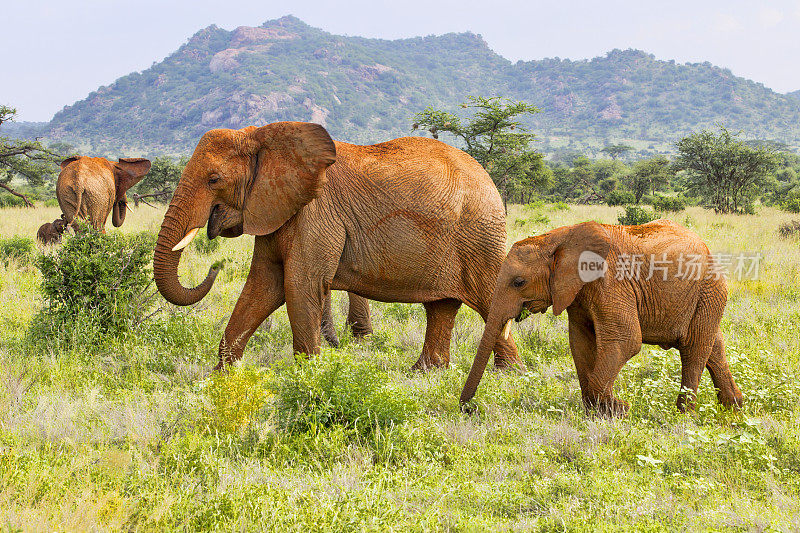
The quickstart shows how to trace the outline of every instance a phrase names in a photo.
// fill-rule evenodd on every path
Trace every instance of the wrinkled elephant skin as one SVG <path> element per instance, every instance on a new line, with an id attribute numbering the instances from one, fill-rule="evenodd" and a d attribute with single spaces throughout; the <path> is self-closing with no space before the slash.
<path id="1" fill-rule="evenodd" d="M 466 153 L 435 140 L 419 137 L 403 138 L 367 147 L 332 141 L 322 125 L 297 122 L 283 122 L 237 130 L 212 130 L 203 136 L 184 171 L 162 225 L 154 256 L 154 273 L 158 289 L 169 302 L 186 306 L 201 300 L 211 288 L 217 272 L 214 268 L 198 287 L 183 288 L 177 274 L 181 252 L 196 229 L 207 225 L 208 235 L 236 235 L 242 232 L 257 235 L 249 276 L 220 343 L 218 368 L 239 358 L 252 332 L 276 309 L 286 303 L 296 352 L 311 354 L 319 352 L 322 315 L 330 290 L 344 290 L 364 298 L 390 302 L 424 303 L 428 322 L 422 353 L 415 367 L 421 369 L 449 365 L 450 338 L 457 311 L 463 302 L 486 318 L 491 300 L 491 291 L 505 253 L 505 215 L 499 193 L 484 169 Z M 520 363 L 512 339 L 498 340 L 495 363 L 501 367 Z"/>
<path id="2" fill-rule="evenodd" d="M 677 402 L 679 410 L 691 409 L 704 368 L 708 369 L 722 405 L 735 407 L 742 405 L 742 396 L 729 370 L 720 323 L 727 300 L 727 285 L 706 245 L 696 234 L 668 220 L 659 220 L 639 226 L 603 225 L 591 222 L 556 229 L 542 235 L 517 242 L 510 251 L 500 270 L 486 327 L 461 397 L 462 404 L 472 399 L 485 368 L 488 352 L 513 319 L 525 318 L 523 312 L 542 313 L 552 306 L 555 316 L 567 309 L 569 326 L 569 341 L 585 406 L 604 415 L 623 415 L 629 406 L 613 395 L 613 384 L 623 365 L 640 351 L 642 343 L 659 345 L 665 349 L 676 348 L 680 351 L 682 367 L 681 390 Z M 688 257 L 698 265 L 690 271 L 685 267 Z"/>
<path id="3" fill-rule="evenodd" d="M 115 227 L 121 226 L 124 221 L 127 209 L 126 192 L 146 175 L 151 165 L 149 160 L 140 158 L 120 159 L 116 163 L 100 157 L 71 157 L 61 162 L 61 169 L 56 186 L 56 195 L 66 222 L 74 226 L 76 218 L 84 220 L 98 231 L 103 231 L 109 214 L 113 214 L 112 222 Z"/>

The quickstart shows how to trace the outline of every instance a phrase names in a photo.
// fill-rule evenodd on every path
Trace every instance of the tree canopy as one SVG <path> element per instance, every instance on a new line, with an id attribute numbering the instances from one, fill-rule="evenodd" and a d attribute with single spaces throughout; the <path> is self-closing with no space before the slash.
<path id="1" fill-rule="evenodd" d="M 691 134 L 676 143 L 678 154 L 675 161 L 676 168 L 686 171 L 687 182 L 689 190 L 701 196 L 720 213 L 739 213 L 752 211 L 752 204 L 760 190 L 768 181 L 770 172 L 776 165 L 778 161 L 773 148 L 762 144 L 747 143 L 739 138 L 740 133 L 732 133 L 720 126 L 719 133 L 707 130 Z"/>
<path id="2" fill-rule="evenodd" d="M 427 130 L 436 139 L 442 131 L 451 134 L 463 144 L 462 148 L 479 162 L 487 171 L 501 192 L 505 203 L 511 192 L 542 188 L 549 183 L 551 174 L 543 159 L 543 155 L 530 146 L 536 137 L 524 127 L 520 120 L 523 116 L 538 113 L 539 109 L 527 103 L 498 97 L 469 97 L 468 101 L 461 104 L 460 108 L 473 110 L 472 117 L 463 120 L 458 115 L 429 107 L 414 116 L 413 129 Z"/>
<path id="3" fill-rule="evenodd" d="M 23 200 L 26 206 L 32 208 L 33 204 L 26 195 L 15 189 L 12 185 L 13 178 L 20 178 L 32 186 L 37 186 L 43 184 L 47 176 L 53 173 L 56 169 L 55 164 L 61 159 L 62 155 L 45 147 L 37 140 L 21 140 L 0 136 L 0 187 Z M 16 114 L 16 109 L 0 104 L 0 125 L 13 120 Z"/>

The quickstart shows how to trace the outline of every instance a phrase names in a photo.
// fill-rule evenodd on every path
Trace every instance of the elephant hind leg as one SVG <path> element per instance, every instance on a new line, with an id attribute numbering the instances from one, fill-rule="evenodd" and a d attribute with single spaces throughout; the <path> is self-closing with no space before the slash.
<path id="1" fill-rule="evenodd" d="M 743 396 L 734 380 L 729 367 L 725 352 L 725 345 L 721 330 L 718 330 L 716 335 L 715 342 L 708 360 L 706 366 L 710 374 L 715 387 L 718 391 L 718 399 L 723 406 L 728 407 L 741 407 L 743 404 Z"/>
<path id="2" fill-rule="evenodd" d="M 325 296 L 321 320 L 321 333 L 323 337 L 331 347 L 338 348 L 340 344 L 335 327 L 332 310 L 332 292 L 328 291 L 326 296 Z"/>
<path id="3" fill-rule="evenodd" d="M 355 338 L 362 338 L 373 333 L 373 329 L 371 320 L 369 300 L 361 296 L 352 293 L 348 293 L 349 303 L 347 322 L 350 327 Z"/>
<path id="4" fill-rule="evenodd" d="M 417 362 L 413 365 L 412 370 L 420 370 L 425 371 L 430 368 L 437 367 L 448 368 L 450 359 L 450 345 L 452 330 L 454 326 L 455 317 L 461 305 L 460 300 L 450 299 L 443 299 L 423 304 L 426 311 L 426 333 L 422 353 Z"/>

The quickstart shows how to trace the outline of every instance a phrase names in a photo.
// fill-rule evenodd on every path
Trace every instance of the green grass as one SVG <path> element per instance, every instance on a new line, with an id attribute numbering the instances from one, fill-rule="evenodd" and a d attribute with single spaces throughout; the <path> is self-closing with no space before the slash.
<path id="1" fill-rule="evenodd" d="M 425 332 L 421 305 L 373 303 L 374 336 L 358 343 L 342 330 L 347 298 L 335 293 L 334 312 L 343 346 L 302 364 L 294 363 L 286 309 L 281 309 L 252 337 L 240 366 L 229 375 L 211 377 L 219 339 L 248 273 L 252 237 L 224 241 L 207 255 L 189 248 L 180 267 L 184 283 L 199 283 L 213 262 L 227 260 L 210 295 L 195 308 L 176 308 L 161 301 L 161 311 L 131 333 L 85 348 L 87 332 L 79 330 L 52 349 L 29 342 L 30 322 L 41 306 L 38 272 L 30 261 L 0 261 L 0 527 L 9 530 L 273 530 L 277 531 L 424 530 L 794 530 L 800 522 L 800 249 L 796 239 L 781 239 L 776 232 L 792 215 L 770 208 L 755 216 L 719 216 L 692 206 L 674 218 L 700 234 L 714 251 L 759 252 L 765 257 L 760 280 L 730 283 L 730 297 L 723 324 L 732 370 L 748 402 L 740 413 L 720 409 L 707 374 L 701 383 L 696 414 L 679 415 L 675 408 L 680 372 L 678 353 L 648 346 L 625 366 L 617 382 L 617 394 L 632 404 L 628 418 L 618 421 L 585 416 L 566 334 L 566 316 L 539 315 L 515 326 L 514 334 L 529 371 L 524 375 L 488 371 L 476 396 L 477 414 L 460 414 L 457 399 L 482 331 L 482 320 L 471 310 L 460 311 L 453 336 L 451 369 L 420 374 L 407 371 L 419 356 Z M 572 205 L 567 209 L 511 206 L 508 243 L 559 226 L 590 219 L 614 223 L 622 208 Z M 57 217 L 54 207 L 0 212 L 0 237 L 33 236 L 41 222 Z M 130 212 L 123 232 L 157 231 L 164 212 L 144 206 Z"/>

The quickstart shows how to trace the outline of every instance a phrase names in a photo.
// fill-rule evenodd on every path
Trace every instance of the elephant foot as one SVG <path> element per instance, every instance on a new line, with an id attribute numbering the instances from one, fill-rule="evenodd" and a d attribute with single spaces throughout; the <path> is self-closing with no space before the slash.
<path id="1" fill-rule="evenodd" d="M 363 340 L 367 336 L 373 334 L 373 329 L 370 327 L 359 327 L 356 323 L 351 327 L 353 338 L 357 340 Z"/>
<path id="2" fill-rule="evenodd" d="M 494 361 L 495 369 L 500 370 L 514 370 L 522 374 L 527 373 L 527 368 L 523 361 L 519 358 L 513 359 L 509 359 L 495 356 Z"/>
<path id="3" fill-rule="evenodd" d="M 742 408 L 744 403 L 744 399 L 742 393 L 738 391 L 734 393 L 724 393 L 720 390 L 717 394 L 718 400 L 724 407 L 734 409 L 738 409 Z"/>
<path id="4" fill-rule="evenodd" d="M 596 398 L 593 400 L 584 399 L 584 403 L 587 413 L 593 412 L 598 416 L 605 418 L 622 418 L 626 417 L 630 407 L 628 402 L 613 397 L 609 399 L 605 398 Z"/>
<path id="5" fill-rule="evenodd" d="M 449 368 L 449 357 L 443 357 L 436 354 L 427 354 L 423 353 L 415 364 L 411 367 L 411 371 L 415 371 L 426 372 L 431 369 L 436 368 Z"/>

